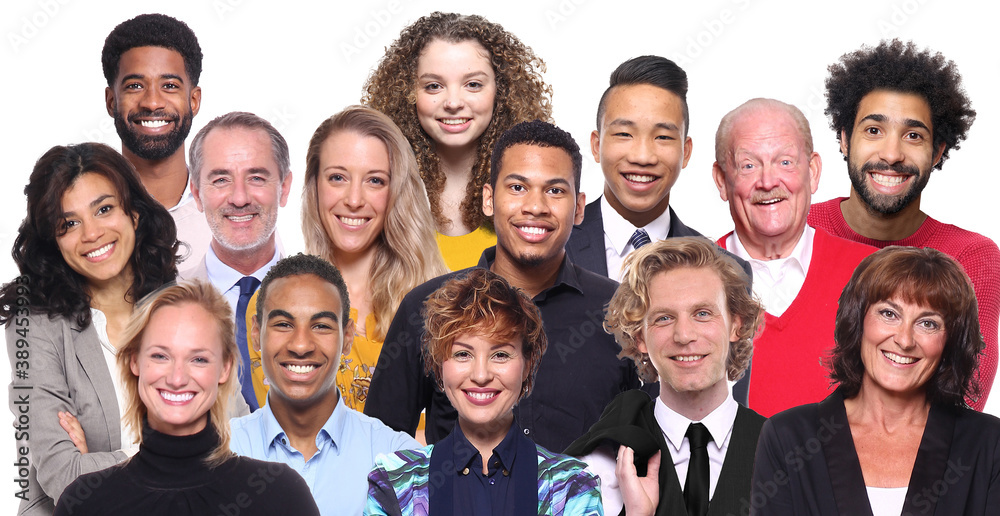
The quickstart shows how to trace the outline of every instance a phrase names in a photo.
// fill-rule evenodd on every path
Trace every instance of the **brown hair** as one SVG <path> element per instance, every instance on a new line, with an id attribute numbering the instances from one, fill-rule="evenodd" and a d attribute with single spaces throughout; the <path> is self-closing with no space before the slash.
<path id="1" fill-rule="evenodd" d="M 980 393 L 980 387 L 974 375 L 978 365 L 978 358 L 985 345 L 979 326 L 977 302 L 971 282 L 961 267 L 954 259 L 935 249 L 890 246 L 868 256 L 858 265 L 840 297 L 835 326 L 835 346 L 826 362 L 833 382 L 839 382 L 846 398 L 857 396 L 866 370 L 860 355 L 865 316 L 873 304 L 898 297 L 907 302 L 928 306 L 941 314 L 945 322 L 946 341 L 940 364 L 927 383 L 926 391 L 928 402 L 964 407 L 966 397 L 975 400 Z"/>
<path id="2" fill-rule="evenodd" d="M 428 195 L 433 215 L 439 225 L 447 222 L 441 212 L 440 197 L 445 181 L 435 149 L 435 144 L 421 126 L 416 113 L 416 70 L 420 55 L 428 43 L 435 39 L 455 43 L 466 41 L 477 41 L 488 51 L 496 78 L 496 92 L 492 120 L 480 138 L 471 177 L 461 206 L 463 223 L 473 229 L 489 222 L 482 212 L 482 189 L 489 176 L 490 157 L 494 144 L 502 133 L 517 123 L 536 119 L 551 121 L 551 87 L 545 84 L 541 77 L 546 65 L 532 50 L 498 24 L 490 22 L 481 16 L 435 12 L 419 19 L 401 32 L 400 36 L 387 50 L 385 55 L 365 84 L 361 102 L 388 115 L 399 127 L 412 145 Z"/>
<path id="3" fill-rule="evenodd" d="M 682 268 L 707 268 L 715 272 L 723 283 L 727 308 L 733 317 L 739 317 L 741 324 L 738 330 L 738 341 L 731 343 L 727 364 L 727 374 L 730 381 L 739 380 L 748 366 L 753 350 L 753 339 L 763 324 L 763 307 L 749 292 L 750 279 L 734 259 L 709 240 L 702 237 L 683 237 L 656 241 L 633 252 L 626 258 L 623 267 L 624 273 L 622 281 L 609 304 L 604 324 L 606 331 L 613 334 L 622 349 L 619 358 L 628 357 L 634 361 L 640 376 L 644 382 L 657 381 L 658 375 L 647 355 L 639 351 L 636 339 L 643 329 L 650 302 L 649 282 L 658 274 Z"/>

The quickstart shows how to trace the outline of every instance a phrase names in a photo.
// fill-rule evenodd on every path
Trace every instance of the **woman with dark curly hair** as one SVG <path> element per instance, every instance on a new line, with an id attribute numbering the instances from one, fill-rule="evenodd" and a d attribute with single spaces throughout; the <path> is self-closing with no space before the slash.
<path id="1" fill-rule="evenodd" d="M 20 505 L 19 514 L 53 514 L 53 502 L 79 474 L 97 471 L 123 461 L 135 450 L 134 439 L 122 431 L 120 386 L 113 372 L 118 343 L 137 300 L 176 277 L 177 242 L 175 225 L 169 213 L 145 191 L 132 165 L 114 149 L 96 142 L 53 147 L 37 161 L 26 188 L 27 214 L 19 229 L 12 254 L 22 276 L 0 288 L 0 321 L 7 325 L 6 334 L 13 379 L 10 400 L 15 417 L 30 415 L 30 438 L 18 443 L 30 450 L 29 495 Z M 71 429 L 85 430 L 87 436 L 79 450 L 74 444 Z"/>
<path id="2" fill-rule="evenodd" d="M 530 48 L 500 26 L 479 16 L 435 12 L 418 20 L 403 30 L 366 82 L 362 102 L 388 115 L 401 129 L 414 150 L 438 229 L 438 244 L 448 266 L 454 270 L 476 265 L 482 250 L 497 242 L 490 223 L 482 211 L 482 189 L 489 176 L 490 157 L 496 138 L 517 123 L 536 119 L 551 121 L 551 89 L 540 77 L 546 66 Z"/>
<path id="3" fill-rule="evenodd" d="M 980 389 L 973 376 L 984 345 L 978 320 L 976 299 L 969 279 L 957 262 L 938 250 L 890 246 L 862 260 L 840 297 L 835 328 L 835 347 L 827 363 L 833 380 L 841 385 L 822 403 L 799 406 L 774 416 L 764 424 L 757 450 L 751 500 L 751 514 L 782 515 L 867 514 L 871 515 L 932 514 L 994 515 L 1000 513 L 1000 419 L 969 409 L 965 399 L 975 399 Z"/>

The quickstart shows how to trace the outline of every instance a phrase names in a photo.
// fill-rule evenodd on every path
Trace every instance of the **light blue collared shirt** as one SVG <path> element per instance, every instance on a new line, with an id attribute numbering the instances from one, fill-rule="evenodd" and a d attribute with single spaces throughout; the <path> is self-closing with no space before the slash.
<path id="1" fill-rule="evenodd" d="M 420 444 L 407 434 L 393 430 L 374 418 L 369 417 L 347 407 L 340 396 L 333 413 L 317 434 L 316 441 L 317 451 L 307 462 L 299 451 L 292 448 L 269 406 L 269 396 L 265 406 L 250 415 L 231 420 L 231 450 L 238 454 L 256 459 L 287 464 L 303 477 L 310 489 L 322 515 L 362 514 L 366 502 L 368 490 L 367 476 L 373 467 L 377 456 L 400 450 L 420 448 Z"/>

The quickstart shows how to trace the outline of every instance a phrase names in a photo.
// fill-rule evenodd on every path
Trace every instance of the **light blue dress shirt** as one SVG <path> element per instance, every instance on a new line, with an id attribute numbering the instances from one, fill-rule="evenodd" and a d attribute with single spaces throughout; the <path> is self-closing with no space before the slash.
<path id="1" fill-rule="evenodd" d="M 401 450 L 420 448 L 420 444 L 407 434 L 395 431 L 375 419 L 348 408 L 340 396 L 333 413 L 316 436 L 317 452 L 306 462 L 303 455 L 292 447 L 270 408 L 269 397 L 264 407 L 250 415 L 231 420 L 231 449 L 238 454 L 256 459 L 287 464 L 304 478 L 323 516 L 342 515 L 359 515 L 363 513 L 368 491 L 367 477 L 378 455 Z"/>

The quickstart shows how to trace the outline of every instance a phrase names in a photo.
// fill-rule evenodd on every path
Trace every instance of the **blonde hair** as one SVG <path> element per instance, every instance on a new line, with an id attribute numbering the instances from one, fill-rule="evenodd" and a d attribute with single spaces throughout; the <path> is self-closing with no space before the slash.
<path id="1" fill-rule="evenodd" d="M 368 285 L 373 313 L 376 321 L 373 337 L 379 341 L 383 340 L 397 308 L 406 294 L 417 285 L 448 272 L 436 243 L 434 222 L 423 184 L 410 145 L 397 126 L 385 115 L 373 109 L 361 106 L 351 106 L 322 122 L 313 134 L 308 147 L 305 179 L 302 194 L 302 229 L 307 253 L 321 256 L 335 265 L 333 250 L 334 246 L 321 221 L 318 203 L 318 186 L 321 148 L 324 142 L 336 133 L 348 131 L 367 137 L 376 138 L 384 144 L 389 158 L 389 197 L 382 233 L 374 244 L 376 252 Z"/>
<path id="2" fill-rule="evenodd" d="M 657 241 L 631 253 L 623 264 L 624 275 L 622 281 L 609 303 L 604 324 L 606 331 L 613 333 L 617 342 L 622 348 L 619 358 L 628 357 L 634 361 L 640 376 L 646 382 L 657 381 L 658 374 L 646 354 L 639 351 L 636 336 L 641 333 L 650 304 L 648 285 L 655 275 L 681 268 L 707 268 L 718 274 L 723 284 L 727 308 L 732 317 L 740 317 L 737 342 L 731 343 L 727 364 L 727 376 L 731 382 L 741 378 L 750 360 L 753 350 L 753 339 L 763 324 L 763 307 L 749 292 L 750 280 L 736 261 L 708 239 L 701 237 L 683 237 Z"/>
<path id="3" fill-rule="evenodd" d="M 204 309 L 217 323 L 218 338 L 222 345 L 222 364 L 230 364 L 230 374 L 219 386 L 217 396 L 209 412 L 209 419 L 219 437 L 219 442 L 206 459 L 206 464 L 212 468 L 219 466 L 234 455 L 230 448 L 230 435 L 227 409 L 229 400 L 237 390 L 238 382 L 235 378 L 240 367 L 240 357 L 235 338 L 234 323 L 229 303 L 210 283 L 197 280 L 169 284 L 150 294 L 137 305 L 126 327 L 122 340 L 126 344 L 118 351 L 117 360 L 125 401 L 125 413 L 122 418 L 141 443 L 144 422 L 149 411 L 140 398 L 138 386 L 138 376 L 131 371 L 131 361 L 138 357 L 143 337 L 153 313 L 164 307 L 194 304 Z"/>

